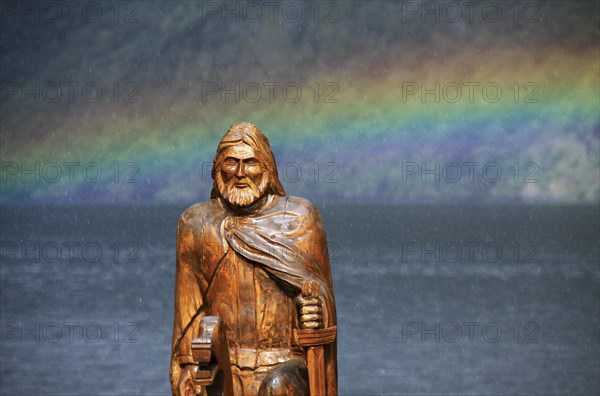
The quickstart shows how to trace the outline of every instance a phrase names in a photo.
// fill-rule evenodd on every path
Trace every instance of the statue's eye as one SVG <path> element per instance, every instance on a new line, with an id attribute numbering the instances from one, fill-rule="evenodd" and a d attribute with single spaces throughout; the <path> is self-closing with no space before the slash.
<path id="1" fill-rule="evenodd" d="M 235 166 L 237 162 L 234 158 L 229 157 L 224 160 L 224 164 L 227 166 Z"/>
<path id="2" fill-rule="evenodd" d="M 248 159 L 244 161 L 246 164 L 251 165 L 258 165 L 258 161 L 256 159 L 252 158 L 250 159 Z"/>

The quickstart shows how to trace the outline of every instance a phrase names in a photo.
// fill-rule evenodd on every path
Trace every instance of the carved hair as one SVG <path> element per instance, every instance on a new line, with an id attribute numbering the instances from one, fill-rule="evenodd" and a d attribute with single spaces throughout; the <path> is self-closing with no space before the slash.
<path id="1" fill-rule="evenodd" d="M 241 142 L 253 148 L 256 155 L 257 159 L 264 171 L 268 173 L 270 181 L 265 193 L 270 194 L 285 196 L 285 191 L 279 179 L 275 159 L 270 147 L 268 139 L 264 135 L 253 123 L 247 122 L 240 122 L 231 126 L 221 140 L 218 146 L 212 169 L 212 177 L 214 181 L 211 193 L 211 199 L 221 197 L 216 181 L 215 176 L 220 167 L 220 163 L 225 152 L 228 148 Z"/>

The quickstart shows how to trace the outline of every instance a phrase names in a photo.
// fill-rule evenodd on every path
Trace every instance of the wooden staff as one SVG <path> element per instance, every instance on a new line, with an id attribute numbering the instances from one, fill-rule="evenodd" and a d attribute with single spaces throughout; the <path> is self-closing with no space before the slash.
<path id="1" fill-rule="evenodd" d="M 310 396 L 326 396 L 327 392 L 327 387 L 325 357 L 325 353 L 323 345 L 331 343 L 335 340 L 336 332 L 336 326 L 324 329 L 295 329 L 296 344 L 307 347 L 307 361 L 309 382 Z M 302 289 L 302 297 L 308 299 L 319 299 L 319 284 L 313 281 L 308 281 L 303 284 Z"/>

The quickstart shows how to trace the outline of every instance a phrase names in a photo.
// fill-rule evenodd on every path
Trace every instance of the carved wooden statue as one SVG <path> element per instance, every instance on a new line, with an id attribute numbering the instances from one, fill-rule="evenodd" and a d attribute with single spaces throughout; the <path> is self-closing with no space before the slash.
<path id="1" fill-rule="evenodd" d="M 210 201 L 193 205 L 182 214 L 178 224 L 175 308 L 170 377 L 174 395 L 292 395 L 337 396 L 336 339 L 336 314 L 325 230 L 316 208 L 307 200 L 286 195 L 278 177 L 275 160 L 267 139 L 254 124 L 242 122 L 232 126 L 222 139 L 218 147 L 212 170 L 214 182 Z"/>

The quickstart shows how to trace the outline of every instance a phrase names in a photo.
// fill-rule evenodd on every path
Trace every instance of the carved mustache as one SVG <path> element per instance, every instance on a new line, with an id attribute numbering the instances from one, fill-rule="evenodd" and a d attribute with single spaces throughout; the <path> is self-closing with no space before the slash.
<path id="1" fill-rule="evenodd" d="M 236 185 L 241 184 L 246 184 L 246 187 L 243 188 L 253 188 L 251 189 L 257 188 L 256 184 L 248 178 L 246 177 L 245 177 L 241 179 L 234 178 L 229 181 L 226 185 L 228 188 L 231 187 L 236 187 L 237 189 Z"/>

